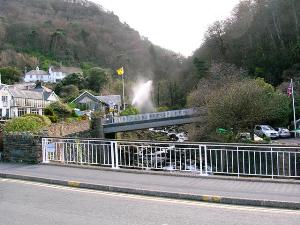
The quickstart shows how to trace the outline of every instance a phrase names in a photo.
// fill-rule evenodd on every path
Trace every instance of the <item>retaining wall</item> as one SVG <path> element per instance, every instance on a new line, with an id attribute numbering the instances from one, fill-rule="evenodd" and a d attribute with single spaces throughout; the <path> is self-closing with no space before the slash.
<path id="1" fill-rule="evenodd" d="M 37 163 L 42 162 L 42 136 L 37 136 L 27 133 L 21 133 L 19 134 L 16 133 L 12 134 L 5 134 L 3 137 L 3 143 L 4 147 L 3 152 L 3 158 L 5 161 L 14 162 Z"/>

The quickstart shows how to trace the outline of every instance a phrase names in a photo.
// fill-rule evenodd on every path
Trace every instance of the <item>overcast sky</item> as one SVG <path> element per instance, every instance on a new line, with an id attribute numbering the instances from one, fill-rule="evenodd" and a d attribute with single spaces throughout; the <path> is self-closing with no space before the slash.
<path id="1" fill-rule="evenodd" d="M 225 19 L 226 17 L 230 16 L 230 12 L 239 1 L 240 0 L 91 0 L 101 5 L 108 10 L 119 16 L 120 20 L 127 23 L 131 27 L 138 31 L 141 35 L 146 37 L 153 43 L 160 46 L 182 54 L 188 56 L 202 44 L 205 32 L 210 24 L 217 20 Z"/>

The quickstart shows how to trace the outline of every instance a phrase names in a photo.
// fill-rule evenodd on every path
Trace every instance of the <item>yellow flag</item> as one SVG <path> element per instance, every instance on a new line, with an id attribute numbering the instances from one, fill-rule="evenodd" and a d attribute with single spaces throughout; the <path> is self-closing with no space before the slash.
<path id="1" fill-rule="evenodd" d="M 122 76 L 124 74 L 124 70 L 122 66 L 121 68 L 120 68 L 116 70 L 118 75 Z"/>

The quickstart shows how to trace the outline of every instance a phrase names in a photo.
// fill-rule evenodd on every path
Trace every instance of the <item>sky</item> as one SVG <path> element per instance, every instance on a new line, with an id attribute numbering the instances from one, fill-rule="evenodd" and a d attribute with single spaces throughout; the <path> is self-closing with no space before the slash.
<path id="1" fill-rule="evenodd" d="M 131 27 L 139 32 L 142 36 L 146 37 L 154 44 L 181 54 L 185 56 L 190 56 L 198 48 L 199 48 L 204 39 L 204 35 L 209 25 L 218 20 L 221 20 L 229 17 L 234 6 L 238 4 L 239 0 L 90 0 L 101 5 L 106 9 L 114 12 L 115 15 L 119 16 L 121 22 L 125 22 Z"/>

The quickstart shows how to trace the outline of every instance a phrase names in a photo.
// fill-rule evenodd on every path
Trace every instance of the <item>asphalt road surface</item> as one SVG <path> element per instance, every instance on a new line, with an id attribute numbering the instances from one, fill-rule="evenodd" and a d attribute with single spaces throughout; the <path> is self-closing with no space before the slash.
<path id="1" fill-rule="evenodd" d="M 252 207 L 237 206 L 177 200 L 104 192 L 66 187 L 7 179 L 0 179 L 0 225 L 6 225 L 39 224 L 43 225 L 54 224 L 69 224 L 76 225 L 80 224 L 115 225 L 200 225 L 229 225 L 256 224 L 263 225 L 267 224 L 274 225 L 276 224 L 295 225 L 299 224 L 300 218 L 300 211 Z"/>

